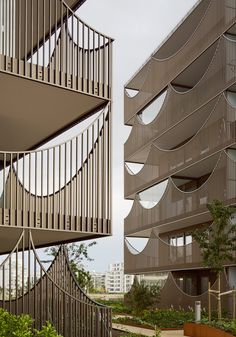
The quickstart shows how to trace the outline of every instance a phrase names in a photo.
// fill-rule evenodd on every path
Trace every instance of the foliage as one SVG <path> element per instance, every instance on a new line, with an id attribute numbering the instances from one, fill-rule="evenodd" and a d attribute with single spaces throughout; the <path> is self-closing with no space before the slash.
<path id="1" fill-rule="evenodd" d="M 2 309 L 0 309 L 0 337 L 16 336 L 17 337 L 31 337 L 33 336 L 33 332 L 32 328 L 33 320 L 27 315 L 18 316 L 12 315 L 6 311 Z"/>
<path id="2" fill-rule="evenodd" d="M 146 337 L 144 335 L 132 333 L 131 332 L 127 332 L 127 333 L 124 334 L 126 335 L 122 335 L 119 337 Z"/>
<path id="3" fill-rule="evenodd" d="M 194 313 L 191 311 L 187 311 L 179 310 L 179 311 L 171 309 L 158 309 L 156 310 L 146 310 L 142 313 L 142 317 L 125 317 L 114 319 L 112 320 L 117 323 L 137 326 L 141 326 L 149 328 L 153 328 L 157 327 L 161 329 L 168 328 L 181 328 L 185 322 L 194 322 Z"/>
<path id="4" fill-rule="evenodd" d="M 93 286 L 93 284 L 91 288 L 89 288 L 89 293 L 92 294 L 105 294 L 106 292 L 106 291 L 105 287 L 95 288 Z"/>
<path id="5" fill-rule="evenodd" d="M 50 322 L 45 322 L 47 323 L 43 326 L 41 331 L 35 330 L 35 336 L 46 337 L 62 337 L 58 335 L 56 329 L 54 327 Z"/>
<path id="6" fill-rule="evenodd" d="M 215 320 L 209 321 L 206 319 L 204 319 L 200 322 L 203 324 L 205 324 L 215 328 L 220 329 L 226 332 L 230 333 L 235 336 L 236 336 L 236 320 L 229 319 L 227 320 L 220 320 L 222 321 Z"/>
<path id="7" fill-rule="evenodd" d="M 123 300 L 103 300 L 99 299 L 98 302 L 106 306 L 108 306 L 112 308 L 112 313 L 115 314 L 131 314 L 132 310 L 133 309 L 129 308 L 125 305 Z"/>
<path id="8" fill-rule="evenodd" d="M 203 229 L 197 229 L 192 233 L 193 237 L 198 243 L 202 253 L 204 266 L 209 268 L 218 274 L 222 273 L 226 261 L 235 262 L 234 253 L 236 249 L 236 244 L 235 246 L 236 238 L 236 226 L 232 224 L 230 220 L 234 212 L 235 214 L 235 209 L 231 207 L 224 206 L 223 203 L 215 199 L 212 204 L 208 204 L 207 206 L 211 214 L 213 221 L 213 225 Z"/>
<path id="9" fill-rule="evenodd" d="M 43 326 L 41 331 L 33 329 L 33 319 L 28 315 L 19 315 L 19 316 L 11 314 L 3 309 L 0 309 L 0 337 L 34 337 L 38 336 L 45 337 L 62 337 L 58 335 L 54 327 L 48 322 Z"/>
<path id="10" fill-rule="evenodd" d="M 232 215 L 236 212 L 234 208 L 228 206 L 224 206 L 223 203 L 215 199 L 212 204 L 208 204 L 207 206 L 211 214 L 213 222 L 212 226 L 203 229 L 199 229 L 195 230 L 192 234 L 193 237 L 199 245 L 202 254 L 204 266 L 209 268 L 217 274 L 218 292 L 218 310 L 218 318 L 220 321 L 222 316 L 221 311 L 221 295 L 220 278 L 223 271 L 225 263 L 232 262 L 236 262 L 235 256 L 234 252 L 236 251 L 236 226 L 231 221 Z M 209 308 L 210 308 L 210 303 L 208 304 Z M 210 311 L 209 316 L 210 318 Z"/>
<path id="11" fill-rule="evenodd" d="M 96 244 L 95 240 L 92 242 L 88 244 L 82 243 L 71 243 L 66 245 L 70 266 L 75 275 L 78 282 L 80 286 L 84 289 L 86 289 L 92 292 L 93 286 L 91 280 L 91 276 L 89 272 L 85 270 L 84 263 L 85 261 L 89 262 L 94 260 L 90 258 L 88 251 L 89 248 Z M 59 246 L 53 246 L 48 248 L 44 251 L 50 256 L 55 257 L 59 248 Z M 46 262 L 51 262 L 51 260 L 46 260 L 48 261 L 43 261 Z"/>
<path id="12" fill-rule="evenodd" d="M 157 310 L 149 311 L 145 311 L 143 315 L 143 320 L 154 326 L 158 326 L 160 328 L 178 328 L 182 327 L 185 322 L 190 322 L 194 321 L 194 313 L 191 311 L 178 310 L 168 309 L 159 309 Z"/>
<path id="13" fill-rule="evenodd" d="M 152 285 L 148 285 L 146 284 L 142 281 L 139 283 L 136 277 L 135 278 L 133 284 L 130 290 L 126 295 L 125 293 L 125 304 L 130 308 L 131 308 L 133 313 L 139 315 L 146 309 L 153 309 L 157 307 L 160 297 L 160 287 L 158 284 Z"/>
<path id="14" fill-rule="evenodd" d="M 155 328 L 155 337 L 161 337 L 161 329 L 160 329 L 156 327 Z"/>
<path id="15" fill-rule="evenodd" d="M 133 317 L 129 316 L 119 317 L 115 318 L 114 317 L 112 321 L 115 323 L 126 325 L 134 326 L 139 327 L 141 327 L 149 329 L 153 329 L 154 327 L 154 325 L 149 323 L 142 318 L 134 316 Z"/>

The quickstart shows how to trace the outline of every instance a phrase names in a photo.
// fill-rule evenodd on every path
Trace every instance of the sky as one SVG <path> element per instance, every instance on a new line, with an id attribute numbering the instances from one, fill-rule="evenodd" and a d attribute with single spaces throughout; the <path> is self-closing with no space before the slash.
<path id="1" fill-rule="evenodd" d="M 158 46 L 170 33 L 192 7 L 196 4 L 197 0 L 113 0 L 87 0 L 77 12 L 78 16 L 89 24 L 105 34 L 115 38 L 113 53 L 113 110 L 113 156 L 112 161 L 113 176 L 112 180 L 113 198 L 112 218 L 113 236 L 108 238 L 104 238 L 97 240 L 97 244 L 89 249 L 89 254 L 94 260 L 85 265 L 88 270 L 93 271 L 102 272 L 107 270 L 110 263 L 123 261 L 123 229 L 124 217 L 128 215 L 132 205 L 132 201 L 125 201 L 123 195 L 123 173 L 124 169 L 123 158 L 123 146 L 132 128 L 123 125 L 123 93 L 125 84 Z"/>

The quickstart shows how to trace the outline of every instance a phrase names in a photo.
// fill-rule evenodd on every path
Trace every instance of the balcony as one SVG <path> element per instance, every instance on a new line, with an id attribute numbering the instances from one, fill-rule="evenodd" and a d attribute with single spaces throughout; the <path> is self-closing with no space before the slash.
<path id="1" fill-rule="evenodd" d="M 183 180 L 169 178 L 166 188 L 162 191 L 161 195 L 156 193 L 156 189 L 145 194 L 143 192 L 138 194 L 135 199 L 129 215 L 125 218 L 124 227 L 125 236 L 138 236 L 149 237 L 151 228 L 157 228 L 159 233 L 176 230 L 180 224 L 182 228 L 200 223 L 206 222 L 210 220 L 210 215 L 207 209 L 206 204 L 211 202 L 215 199 L 223 200 L 226 205 L 234 205 L 236 198 L 236 163 L 234 159 L 235 150 L 232 150 L 233 155 L 229 154 L 224 151 L 218 156 L 216 155 L 195 165 L 186 172 L 183 172 L 186 181 L 191 180 L 190 177 L 207 175 L 208 179 L 202 183 L 202 185 L 194 190 L 186 192 L 179 188 Z"/>
<path id="2" fill-rule="evenodd" d="M 163 240 L 153 231 L 152 231 L 151 235 L 145 248 L 140 252 L 135 249 L 129 242 L 127 238 L 124 245 L 124 253 L 125 269 L 127 273 L 140 273 L 158 271 L 168 271 L 191 269 L 198 268 L 202 266 L 202 259 L 201 252 L 198 245 L 195 241 L 186 245 L 178 246 L 174 246 Z"/>
<path id="3" fill-rule="evenodd" d="M 132 89 L 138 92 L 133 98 L 125 91 L 124 99 L 125 105 L 125 123 L 132 125 L 134 122 L 134 116 L 140 111 L 149 103 L 170 83 L 185 69 L 195 60 L 215 41 L 226 31 L 234 35 L 234 24 L 236 20 L 235 11 L 236 5 L 234 1 L 229 3 L 227 0 L 221 1 L 202 1 L 194 12 L 193 18 L 182 23 L 180 29 L 185 30 L 185 34 L 180 34 L 174 43 L 168 41 L 156 52 L 152 55 L 148 61 L 126 86 L 125 89 Z M 190 32 L 187 39 L 186 32 Z M 174 36 L 176 36 L 177 29 Z"/>
<path id="4" fill-rule="evenodd" d="M 143 251 L 139 252 L 126 240 L 124 249 L 125 263 L 125 273 L 136 274 L 169 271 L 167 279 L 161 289 L 161 296 L 160 303 L 161 307 L 169 309 L 170 305 L 177 309 L 182 308 L 188 311 L 190 307 L 194 307 L 195 301 L 201 301 L 203 307 L 207 308 L 208 302 L 208 280 L 211 284 L 211 289 L 217 289 L 217 284 L 215 274 L 210 272 L 202 266 L 202 258 L 199 248 L 195 241 L 184 246 L 173 246 L 164 241 L 153 231 L 147 245 Z M 224 291 L 230 290 L 229 281 L 225 272 L 221 279 Z M 224 308 L 229 308 L 228 298 L 223 303 Z M 213 299 L 212 306 L 217 309 L 217 301 Z M 230 262 L 226 265 L 233 265 Z"/>
<path id="5" fill-rule="evenodd" d="M 125 160 L 135 161 L 136 157 L 139 157 L 139 152 L 144 151 L 150 143 L 162 136 L 167 131 L 178 124 L 181 121 L 207 104 L 214 104 L 214 98 L 229 88 L 231 91 L 235 92 L 235 84 L 236 80 L 235 69 L 236 48 L 235 41 L 231 40 L 227 37 L 223 36 L 219 41 L 214 55 L 205 73 L 198 83 L 190 90 L 182 92 L 183 91 L 177 91 L 173 86 L 169 85 L 165 100 L 157 116 L 150 124 L 144 125 L 137 121 L 133 127 L 131 133 L 125 144 Z"/>
<path id="6" fill-rule="evenodd" d="M 111 73 L 112 39 L 94 29 L 80 19 L 68 6 L 63 0 L 38 1 L 34 0 L 12 1 L 12 8 L 8 6 L 6 1 L 6 12 L 0 36 L 0 89 L 2 129 L 13 135 L 18 135 L 20 129 L 24 137 L 13 137 L 9 145 L 9 138 L 2 134 L 0 141 L 2 150 L 21 151 L 35 148 L 94 112 L 106 105 L 111 98 Z"/>
<path id="7" fill-rule="evenodd" d="M 29 152 L 0 152 L 0 159 L 1 168 L 0 175 L 0 218 L 1 244 L 0 253 L 8 252 L 15 243 L 23 228 L 37 229 L 37 235 L 34 240 L 36 247 L 77 240 L 90 239 L 111 234 L 110 215 L 110 108 L 106 107 L 93 123 L 77 136 L 63 143 L 50 148 L 37 150 Z"/>
<path id="8" fill-rule="evenodd" d="M 134 198 L 135 193 L 143 190 L 171 176 L 177 175 L 181 175 L 181 171 L 202 160 L 228 147 L 233 146 L 236 141 L 236 130 L 235 123 L 236 109 L 227 100 L 225 94 L 221 94 L 218 98 L 199 109 L 198 111 L 191 115 L 171 130 L 157 140 L 163 146 L 173 147 L 171 140 L 178 144 L 183 143 L 183 139 L 189 139 L 183 145 L 172 150 L 159 148 L 154 142 L 151 147 L 148 156 L 141 170 L 135 174 L 125 168 L 125 198 Z M 196 131 L 200 121 L 201 127 Z"/>
<path id="9" fill-rule="evenodd" d="M 146 245 L 142 251 L 137 250 L 129 241 L 128 238 L 125 239 L 124 250 L 125 272 L 132 274 L 155 272 L 171 272 L 184 270 L 184 271 L 188 270 L 198 269 L 203 267 L 203 263 L 201 251 L 196 241 L 185 244 L 179 245 L 178 246 L 170 243 L 166 240 L 162 239 L 153 229 Z M 233 262 L 228 261 L 226 265 L 233 265 Z"/>

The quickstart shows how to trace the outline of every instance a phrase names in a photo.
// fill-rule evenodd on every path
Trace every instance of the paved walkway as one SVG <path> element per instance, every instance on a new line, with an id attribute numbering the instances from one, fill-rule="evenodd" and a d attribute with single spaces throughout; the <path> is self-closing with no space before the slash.
<path id="1" fill-rule="evenodd" d="M 153 330 L 130 326 L 121 324 L 113 323 L 112 325 L 113 329 L 116 329 L 128 332 L 130 332 L 143 335 L 152 337 L 155 336 L 155 332 Z M 183 330 L 170 330 L 168 331 L 162 331 L 161 333 L 161 337 L 184 337 Z"/>

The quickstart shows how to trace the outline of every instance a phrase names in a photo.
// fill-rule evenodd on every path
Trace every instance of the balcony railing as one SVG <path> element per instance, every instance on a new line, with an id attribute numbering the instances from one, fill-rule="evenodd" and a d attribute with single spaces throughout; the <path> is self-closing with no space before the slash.
<path id="1" fill-rule="evenodd" d="M 198 244 L 194 241 L 191 243 L 181 246 L 176 246 L 169 244 L 161 239 L 157 234 L 153 231 L 145 248 L 140 252 L 131 245 L 127 239 L 126 239 L 124 247 L 124 252 L 125 268 L 128 273 L 134 272 L 136 273 L 140 272 L 144 272 L 178 270 L 184 269 L 191 268 L 201 267 L 202 263 L 202 256 Z"/>
<path id="2" fill-rule="evenodd" d="M 59 231 L 82 232 L 97 234 L 110 234 L 110 223 L 110 105 L 100 113 L 100 115 L 86 129 L 77 136 L 59 145 L 44 149 L 28 152 L 0 152 L 1 161 L 0 182 L 1 195 L 0 200 L 0 225 L 10 227 L 22 227 L 55 230 Z"/>
<path id="3" fill-rule="evenodd" d="M 187 225 L 190 226 L 197 223 L 196 221 L 201 222 L 210 220 L 209 212 L 207 210 L 206 204 L 211 202 L 215 199 L 221 200 L 226 204 L 235 204 L 236 200 L 236 162 L 223 151 L 220 155 L 217 163 L 213 171 L 207 181 L 199 188 L 191 192 L 185 192 L 178 189 L 171 178 L 170 178 L 166 189 L 159 202 L 155 202 L 155 197 L 158 198 L 158 196 L 153 195 L 153 202 L 155 206 L 151 208 L 146 208 L 142 207 L 141 202 L 146 200 L 138 200 L 139 196 L 137 195 L 129 214 L 125 219 L 124 228 L 125 235 L 137 233 L 143 230 L 169 224 L 168 229 L 172 230 L 177 228 L 179 221 L 182 225 L 187 218 Z"/>
<path id="4" fill-rule="evenodd" d="M 217 100 L 215 105 L 209 115 L 208 104 L 197 111 L 193 116 L 197 118 L 201 115 L 208 116 L 204 123 L 194 136 L 186 143 L 180 147 L 173 150 L 163 150 L 154 145 L 152 145 L 147 159 L 142 169 L 136 174 L 130 174 L 126 168 L 125 171 L 125 196 L 128 197 L 146 188 L 167 178 L 172 175 L 181 175 L 180 171 L 191 165 L 209 156 L 232 145 L 236 142 L 236 126 L 235 122 L 236 110 L 233 106 L 232 107 L 223 93 Z M 210 108 L 213 107 L 211 103 Z M 190 122 L 195 124 L 197 122 Z"/>
<path id="5" fill-rule="evenodd" d="M 7 310 L 12 313 L 18 315 L 23 313 L 28 314 L 34 319 L 34 324 L 35 328 L 41 329 L 42 325 L 49 321 L 53 324 L 60 335 L 75 337 L 81 336 L 102 337 L 110 337 L 112 328 L 111 323 L 111 309 L 101 305 L 91 300 L 83 291 L 79 286 L 73 274 L 72 274 L 68 260 L 66 248 L 61 246 L 54 260 L 48 269 L 46 270 L 39 257 L 35 248 L 32 232 L 23 230 L 15 247 L 12 251 L 0 266 L 0 307 Z"/>
<path id="6" fill-rule="evenodd" d="M 224 36 L 222 36 L 218 43 L 218 46 L 210 64 L 202 78 L 192 89 L 185 92 L 178 92 L 170 85 L 162 107 L 155 120 L 149 124 L 145 125 L 141 124 L 137 120 L 125 145 L 125 159 L 127 160 L 134 153 L 149 144 L 163 133 L 200 108 L 207 103 L 210 104 L 214 104 L 214 100 L 212 103 L 208 103 L 211 100 L 234 84 L 236 80 L 235 64 L 236 54 L 236 42 L 231 40 Z"/>
<path id="7" fill-rule="evenodd" d="M 173 274 L 170 272 L 164 286 L 161 290 L 161 298 L 159 304 L 161 308 L 165 308 L 169 309 L 171 304 L 171 307 L 177 310 L 183 309 L 187 311 L 194 310 L 195 305 L 196 301 L 201 301 L 201 307 L 207 309 L 208 307 L 208 291 L 206 287 L 200 295 L 196 295 L 197 290 L 192 283 L 188 289 L 189 293 L 185 293 L 187 289 L 183 290 L 177 282 Z M 232 299 L 226 296 L 222 298 L 222 308 L 227 312 L 231 312 L 233 306 Z M 231 290 L 226 273 L 223 273 L 221 277 L 222 292 L 225 292 Z M 211 305 L 213 310 L 217 310 L 217 298 L 212 296 Z M 218 282 L 216 281 L 211 285 L 211 289 L 217 291 Z M 191 294 L 191 291 L 195 288 L 194 294 Z M 186 277 L 184 275 L 183 279 Z"/>
<path id="8" fill-rule="evenodd" d="M 205 109 L 207 115 L 208 111 L 213 109 L 218 99 L 217 97 L 213 99 L 203 106 L 198 107 L 193 110 L 184 110 L 176 111 L 176 114 L 171 113 L 169 105 L 170 102 L 169 99 L 172 95 L 173 89 L 170 85 L 167 90 L 167 94 L 160 110 L 153 122 L 146 124 L 141 123 L 139 117 L 136 117 L 135 123 L 132 127 L 130 134 L 124 146 L 124 154 L 125 160 L 132 160 L 132 158 L 139 155 L 141 151 L 145 152 L 148 151 L 148 147 L 151 143 L 159 140 L 163 135 L 174 127 L 178 126 L 182 121 L 201 110 Z"/>
<path id="9" fill-rule="evenodd" d="M 168 58 L 158 59 L 158 52 L 155 53 L 134 78 L 126 86 L 127 89 L 135 89 L 139 92 L 133 97 L 129 96 L 125 89 L 124 99 L 125 105 L 125 123 L 129 124 L 133 124 L 132 118 L 150 102 L 194 60 L 216 40 L 232 26 L 236 21 L 235 9 L 236 5 L 235 1 L 221 0 L 223 1 L 212 1 L 203 14 L 198 25 L 190 37 L 178 51 Z M 235 57 L 231 59 L 232 61 Z"/>
<path id="10" fill-rule="evenodd" d="M 166 281 L 161 289 L 161 293 L 159 305 L 161 308 L 165 308 L 170 310 L 170 307 L 177 310 L 184 310 L 188 311 L 194 309 L 195 303 L 197 301 L 201 301 L 201 306 L 206 309 L 208 306 L 208 291 L 206 288 L 200 295 L 196 295 L 197 291 L 196 287 L 192 284 L 188 289 L 188 294 L 186 291 L 187 289 L 183 289 L 177 282 L 172 272 L 169 272 Z M 231 290 L 226 273 L 222 273 L 221 277 L 222 291 L 225 292 Z M 222 300 L 222 306 L 227 312 L 231 312 L 233 305 L 231 298 L 225 297 Z M 139 274 L 139 270 L 134 268 L 134 264 L 132 265 L 125 260 L 125 272 L 133 274 L 135 273 Z M 217 311 L 217 298 L 213 297 L 211 304 L 213 309 Z M 217 280 L 211 285 L 211 289 L 217 290 Z M 127 260 L 130 262 L 128 252 Z M 183 271 L 183 279 L 186 277 Z M 142 271 L 146 270 L 145 265 Z M 152 272 L 157 272 L 154 268 Z M 125 251 L 128 249 L 126 246 Z M 190 293 L 193 291 L 195 293 Z"/>
<path id="11" fill-rule="evenodd" d="M 66 4 L 63 0 L 22 0 L 12 1 L 10 6 L 8 0 L 2 0 L 2 6 L 0 6 L 3 12 L 1 25 L 0 50 L 0 71 L 13 73 L 13 74 L 74 90 L 102 97 L 107 99 L 111 98 L 111 73 L 112 39 L 91 27 L 78 17 Z"/>
<path id="12" fill-rule="evenodd" d="M 159 235 L 153 230 L 148 241 L 146 247 L 141 251 L 139 251 L 132 246 L 128 239 L 125 239 L 124 250 L 124 254 L 125 268 L 126 272 L 131 273 L 153 272 L 182 270 L 199 268 L 203 266 L 202 254 L 198 244 L 196 241 L 183 245 L 179 246 L 173 245 L 161 239 Z M 228 261 L 227 264 L 234 264 Z"/>

